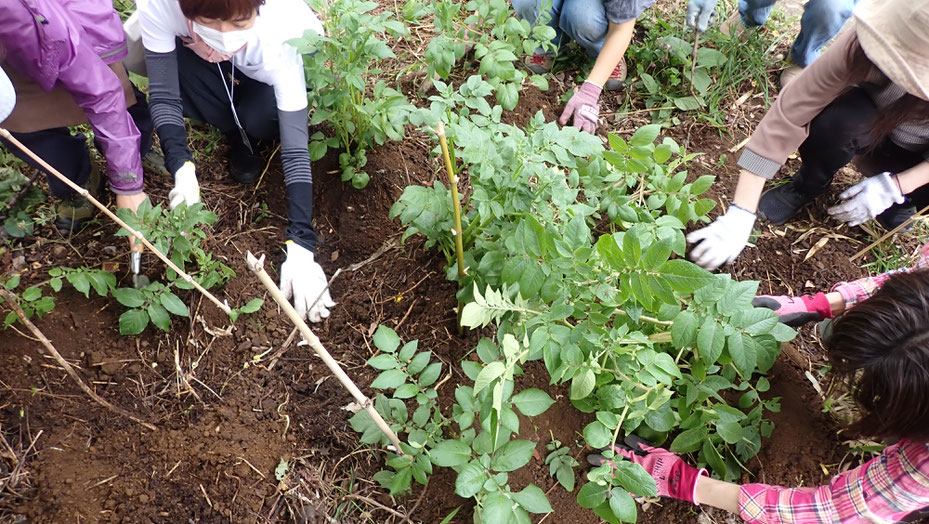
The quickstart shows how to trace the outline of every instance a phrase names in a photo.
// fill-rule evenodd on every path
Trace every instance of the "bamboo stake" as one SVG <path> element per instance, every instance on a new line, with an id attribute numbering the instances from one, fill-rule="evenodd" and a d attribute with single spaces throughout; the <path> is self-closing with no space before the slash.
<path id="1" fill-rule="evenodd" d="M 912 215 L 905 221 L 870 244 L 858 252 L 849 259 L 852 263 L 864 255 L 874 247 L 878 245 L 911 223 L 918 218 L 924 215 L 929 209 L 929 205 L 928 205 Z"/>
<path id="2" fill-rule="evenodd" d="M 379 428 L 388 438 L 396 449 L 397 454 L 404 455 L 398 438 L 374 407 L 370 399 L 366 397 L 348 376 L 321 343 L 318 337 L 314 334 L 296 311 L 264 269 L 264 255 L 257 259 L 249 250 L 246 255 L 247 266 L 255 274 L 287 316 L 296 326 L 315 353 L 319 356 L 340 382 L 351 394 L 357 403 L 365 409 Z"/>
<path id="3" fill-rule="evenodd" d="M 143 245 L 157 255 L 160 259 L 180 276 L 215 304 L 229 316 L 231 309 L 227 303 L 221 302 L 212 294 L 204 288 L 189 275 L 176 265 L 156 248 L 139 232 L 133 229 L 115 214 L 97 200 L 85 189 L 77 185 L 54 168 L 21 143 L 4 128 L 0 128 L 0 136 L 9 141 L 35 161 L 46 170 L 85 198 L 133 236 L 139 239 Z"/>
<path id="4" fill-rule="evenodd" d="M 438 122 L 437 130 L 433 130 L 439 139 L 443 155 L 452 197 L 455 225 L 453 232 L 455 239 L 456 251 L 458 266 L 458 278 L 463 281 L 466 274 L 464 263 L 463 231 L 461 221 L 461 213 L 459 197 L 457 188 L 458 182 L 458 178 L 454 170 L 450 156 L 446 135 L 443 122 Z"/>
<path id="5" fill-rule="evenodd" d="M 152 431 L 157 431 L 156 427 L 134 416 L 128 412 L 108 402 L 100 397 L 84 383 L 72 366 L 65 360 L 55 348 L 47 337 L 28 319 L 23 311 L 16 302 L 14 296 L 8 291 L 0 286 L 0 294 L 24 324 L 44 346 L 52 357 L 64 368 L 67 373 L 90 398 L 107 409 L 122 416 L 126 417 Z"/>

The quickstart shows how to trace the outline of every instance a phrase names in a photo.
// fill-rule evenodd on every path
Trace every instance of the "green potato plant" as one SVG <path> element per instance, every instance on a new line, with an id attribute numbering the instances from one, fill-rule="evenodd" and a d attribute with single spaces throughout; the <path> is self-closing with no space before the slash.
<path id="1" fill-rule="evenodd" d="M 366 186 L 370 178 L 364 168 L 367 162 L 366 151 L 375 145 L 382 145 L 388 140 L 402 140 L 409 113 L 414 109 L 404 95 L 379 78 L 384 71 L 378 66 L 383 60 L 397 58 L 382 37 L 401 38 L 408 34 L 407 26 L 393 18 L 390 11 L 372 14 L 377 2 L 358 0 L 308 0 L 310 5 L 324 20 L 325 36 L 309 30 L 300 38 L 289 41 L 304 56 L 311 114 L 310 125 L 326 123 L 334 130 L 334 136 L 326 137 L 321 130 L 312 135 L 309 148 L 312 162 L 321 159 L 330 148 L 344 148 L 339 157 L 341 178 L 359 189 Z"/>

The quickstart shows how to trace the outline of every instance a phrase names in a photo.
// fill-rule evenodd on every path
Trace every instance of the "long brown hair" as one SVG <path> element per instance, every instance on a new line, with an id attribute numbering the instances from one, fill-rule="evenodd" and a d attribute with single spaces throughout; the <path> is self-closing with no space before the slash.
<path id="1" fill-rule="evenodd" d="M 929 102 L 907 92 L 905 95 L 888 106 L 881 109 L 877 118 L 872 125 L 871 133 L 872 143 L 876 145 L 892 133 L 892 131 L 902 124 L 911 123 L 929 122 Z M 847 60 L 853 84 L 860 84 L 872 79 L 876 74 L 886 79 L 886 76 L 867 56 L 859 42 L 856 35 L 848 51 Z"/>
<path id="2" fill-rule="evenodd" d="M 874 437 L 907 438 L 920 441 L 929 441 L 929 270 L 921 270 L 910 273 L 899 273 L 891 276 L 876 294 L 835 321 L 831 334 L 824 343 L 834 371 L 845 377 L 851 387 L 851 393 L 861 410 L 861 417 L 849 428 L 860 435 Z"/>

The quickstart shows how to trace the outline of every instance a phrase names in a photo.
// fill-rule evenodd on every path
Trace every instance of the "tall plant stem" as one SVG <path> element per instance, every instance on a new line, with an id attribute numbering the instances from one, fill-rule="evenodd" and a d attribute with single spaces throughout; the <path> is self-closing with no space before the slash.
<path id="1" fill-rule="evenodd" d="M 154 253 L 169 267 L 211 301 L 228 315 L 232 312 L 228 304 L 221 302 L 212 294 L 204 288 L 163 254 L 140 233 L 132 228 L 95 198 L 85 189 L 77 185 L 50 165 L 11 135 L 8 130 L 0 127 L 0 136 L 7 140 L 25 153 L 47 171 L 84 197 L 107 216 L 139 240 L 143 245 Z"/>
<path id="2" fill-rule="evenodd" d="M 458 181 L 451 158 L 443 122 L 440 121 L 435 132 L 439 139 L 447 173 L 450 188 L 455 225 L 454 231 L 459 281 L 462 281 L 466 275 L 464 263 L 463 230 L 461 220 L 461 212 L 459 196 L 457 187 Z"/>
<path id="3" fill-rule="evenodd" d="M 277 304 L 300 331 L 304 338 L 316 354 L 354 398 L 357 403 L 363 407 L 378 427 L 392 443 L 398 455 L 404 455 L 400 442 L 396 434 L 376 410 L 371 399 L 365 396 L 321 343 L 319 339 L 310 329 L 304 320 L 296 311 L 264 269 L 264 254 L 260 259 L 255 257 L 250 251 L 246 254 L 247 266 L 267 289 Z"/>

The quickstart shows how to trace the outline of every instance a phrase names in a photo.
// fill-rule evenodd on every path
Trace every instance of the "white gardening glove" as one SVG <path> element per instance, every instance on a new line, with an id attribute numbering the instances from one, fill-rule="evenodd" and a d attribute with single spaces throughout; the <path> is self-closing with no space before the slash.
<path id="1" fill-rule="evenodd" d="M 900 189 L 899 182 L 895 179 L 895 175 L 889 172 L 885 172 L 866 179 L 842 192 L 839 197 L 845 202 L 828 209 L 828 213 L 839 221 L 846 222 L 850 227 L 859 225 L 875 217 L 895 203 L 900 204 L 904 202 L 904 197 Z"/>
<path id="2" fill-rule="evenodd" d="M 709 26 L 715 22 L 716 15 L 715 8 L 718 0 L 690 0 L 688 3 L 685 20 L 687 25 L 700 33 L 705 32 Z"/>
<path id="3" fill-rule="evenodd" d="M 174 209 L 183 202 L 189 206 L 194 204 L 200 202 L 200 193 L 194 165 L 191 161 L 187 161 L 179 168 L 174 175 L 175 184 L 173 189 L 168 193 L 170 210 Z"/>
<path id="4" fill-rule="evenodd" d="M 334 307 L 335 303 L 330 296 L 327 279 L 323 269 L 314 259 L 314 253 L 292 242 L 287 245 L 287 257 L 280 270 L 280 287 L 286 299 L 293 299 L 294 307 L 301 318 L 307 318 L 312 322 L 318 322 L 330 316 L 329 308 Z"/>
<path id="5" fill-rule="evenodd" d="M 737 258 L 747 243 L 756 219 L 756 215 L 735 205 L 730 205 L 726 214 L 717 218 L 713 223 L 706 227 L 692 232 L 687 237 L 687 241 L 692 244 L 699 242 L 691 251 L 689 257 L 695 263 L 708 270 L 713 270 L 724 264 L 730 263 Z"/>

